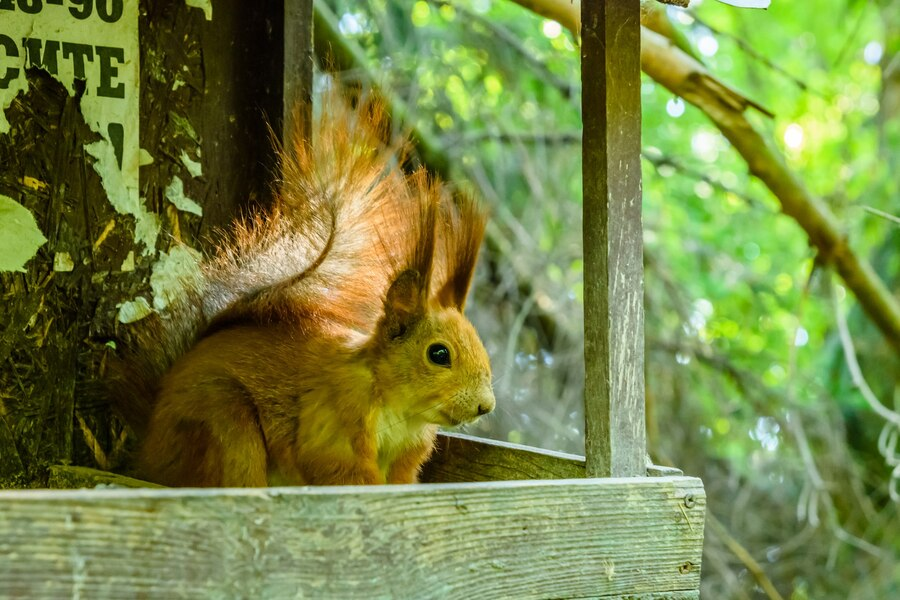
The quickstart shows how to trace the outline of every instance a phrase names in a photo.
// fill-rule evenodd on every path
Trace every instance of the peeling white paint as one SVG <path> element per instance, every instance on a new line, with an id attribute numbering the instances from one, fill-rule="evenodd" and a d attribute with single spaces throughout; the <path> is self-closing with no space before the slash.
<path id="1" fill-rule="evenodd" d="M 170 111 L 169 118 L 178 131 L 182 133 L 199 145 L 199 137 L 193 126 L 187 118 Z"/>
<path id="2" fill-rule="evenodd" d="M 183 182 L 178 176 L 174 176 L 165 189 L 165 197 L 180 210 L 184 212 L 188 212 L 202 217 L 202 207 L 196 202 L 185 195 Z"/>
<path id="3" fill-rule="evenodd" d="M 24 266 L 36 253 L 39 247 L 47 242 L 30 211 L 24 206 L 7 196 L 0 194 L 0 271 L 8 271 L 25 272 Z"/>
<path id="4" fill-rule="evenodd" d="M 196 178 L 202 176 L 202 164 L 198 161 L 192 160 L 185 150 L 182 150 L 180 157 L 181 161 L 192 177 Z M 199 150 L 198 155 L 199 157 Z"/>
<path id="5" fill-rule="evenodd" d="M 120 323 L 133 323 L 150 315 L 153 311 L 148 301 L 143 297 L 138 297 L 135 299 L 118 305 L 119 310 L 117 318 Z"/>
<path id="6" fill-rule="evenodd" d="M 10 128 L 10 124 L 6 118 L 5 111 L 11 104 L 14 98 L 21 92 L 27 91 L 28 87 L 27 81 L 23 76 L 12 81 L 6 89 L 0 89 L 0 134 L 5 134 L 9 132 Z M 6 68 L 17 69 L 24 73 L 25 56 L 25 52 L 20 52 L 21 56 L 17 57 L 5 56 L 5 63 L 9 66 Z"/>
<path id="7" fill-rule="evenodd" d="M 134 271 L 135 265 L 135 257 L 133 251 L 129 251 L 126 257 L 123 261 L 121 265 L 119 270 L 122 272 L 130 272 Z"/>
<path id="8" fill-rule="evenodd" d="M 139 157 L 138 162 L 139 166 L 146 166 L 152 164 L 154 160 L 153 156 L 145 149 L 141 148 L 139 151 Z"/>
<path id="9" fill-rule="evenodd" d="M 207 21 L 212 20 L 212 0 L 185 0 L 186 5 L 190 7 L 203 9 L 204 14 Z"/>
<path id="10" fill-rule="evenodd" d="M 94 169 L 101 177 L 105 191 L 112 206 L 121 214 L 128 214 L 133 216 L 135 220 L 135 241 L 143 243 L 144 247 L 143 255 L 152 255 L 155 251 L 156 240 L 160 230 L 160 225 L 158 217 L 147 210 L 143 201 L 137 194 L 137 188 L 131 188 L 125 180 L 123 173 L 118 166 L 113 146 L 108 141 L 102 140 L 85 146 L 86 151 L 95 158 Z"/>
<path id="11" fill-rule="evenodd" d="M 175 299 L 181 297 L 186 286 L 193 286 L 198 284 L 201 276 L 200 267 L 200 253 L 186 246 L 180 245 L 174 247 L 168 252 L 160 252 L 160 257 L 153 266 L 150 283 L 153 294 L 153 308 L 160 311 L 164 309 Z"/>
<path id="12" fill-rule="evenodd" d="M 53 270 L 56 272 L 70 272 L 74 270 L 74 262 L 71 256 L 68 252 L 57 252 L 54 256 Z"/>

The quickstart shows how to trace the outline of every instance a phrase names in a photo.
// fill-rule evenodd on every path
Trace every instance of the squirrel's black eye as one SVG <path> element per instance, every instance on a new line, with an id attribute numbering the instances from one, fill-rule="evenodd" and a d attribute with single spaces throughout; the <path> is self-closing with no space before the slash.
<path id="1" fill-rule="evenodd" d="M 428 349 L 427 354 L 430 361 L 439 366 L 450 367 L 451 363 L 451 357 L 449 349 L 445 345 L 437 343 L 439 344 L 432 344 Z"/>

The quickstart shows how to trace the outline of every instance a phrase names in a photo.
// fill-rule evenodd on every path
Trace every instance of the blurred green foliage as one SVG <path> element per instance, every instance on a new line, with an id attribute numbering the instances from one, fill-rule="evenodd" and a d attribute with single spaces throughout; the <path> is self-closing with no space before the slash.
<path id="1" fill-rule="evenodd" d="M 892 466 L 877 438 L 891 434 L 851 383 L 836 327 L 836 310 L 846 312 L 862 369 L 877 398 L 889 408 L 900 406 L 900 361 L 841 284 L 819 265 L 802 228 L 780 212 L 777 200 L 748 173 L 747 165 L 702 113 L 645 77 L 642 83 L 648 431 L 653 457 L 704 477 L 712 512 L 751 554 L 786 598 L 900 598 L 900 526 L 896 503 L 888 497 Z M 491 206 L 492 222 L 470 312 L 493 358 L 499 412 L 471 433 L 572 452 L 582 452 L 582 300 L 579 60 L 577 45 L 568 32 L 506 0 L 396 1 L 330 0 L 344 35 L 364 49 L 374 76 L 412 109 L 414 126 L 434 134 L 461 184 L 473 187 Z M 846 0 L 774 1 L 769 11 L 738 10 L 716 2 L 693 0 L 691 10 L 666 9 L 713 74 L 777 115 L 774 120 L 751 113 L 752 122 L 771 137 L 798 178 L 837 214 L 852 248 L 869 259 L 890 289 L 900 291 L 900 226 L 868 209 L 900 216 L 900 2 Z M 765 597 L 750 571 L 709 527 L 703 577 L 705 598 Z"/>

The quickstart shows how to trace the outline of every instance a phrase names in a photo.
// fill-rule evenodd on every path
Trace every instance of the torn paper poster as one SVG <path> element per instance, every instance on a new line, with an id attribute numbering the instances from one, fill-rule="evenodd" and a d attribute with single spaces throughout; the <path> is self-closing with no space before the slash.
<path id="1" fill-rule="evenodd" d="M 42 69 L 60 81 L 72 96 L 76 93 L 75 80 L 85 81 L 85 88 L 80 105 L 85 122 L 103 139 L 85 148 L 96 160 L 94 164 L 111 203 L 119 213 L 133 215 L 136 221 L 136 240 L 144 244 L 146 254 L 154 252 L 158 225 L 141 202 L 138 193 L 139 140 L 138 135 L 139 79 L 138 2 L 127 0 L 78 1 L 74 0 L 0 0 L 0 134 L 8 132 L 11 127 L 4 114 L 14 97 L 27 89 L 26 68 Z"/>

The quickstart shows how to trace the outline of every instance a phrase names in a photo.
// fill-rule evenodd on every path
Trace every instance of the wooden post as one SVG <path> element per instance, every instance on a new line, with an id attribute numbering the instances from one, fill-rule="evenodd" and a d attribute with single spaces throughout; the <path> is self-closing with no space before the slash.
<path id="1" fill-rule="evenodd" d="M 298 129 L 305 138 L 311 137 L 312 112 L 311 108 L 313 71 L 313 44 L 312 40 L 313 0 L 284 0 L 284 22 L 283 121 L 282 141 L 287 144 L 289 135 Z M 293 119 L 299 119 L 300 123 L 295 123 Z"/>
<path id="2" fill-rule="evenodd" d="M 645 474 L 646 441 L 643 369 L 643 310 L 640 133 L 640 0 L 599 0 L 582 2 L 583 204 L 585 365 L 586 471 L 589 477 L 636 476 Z"/>

